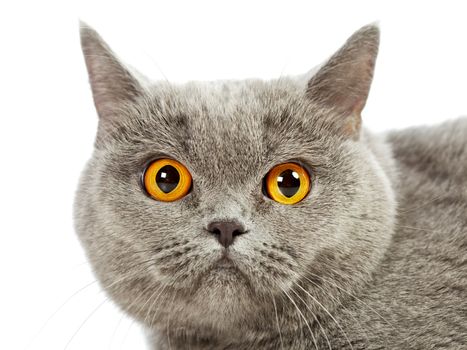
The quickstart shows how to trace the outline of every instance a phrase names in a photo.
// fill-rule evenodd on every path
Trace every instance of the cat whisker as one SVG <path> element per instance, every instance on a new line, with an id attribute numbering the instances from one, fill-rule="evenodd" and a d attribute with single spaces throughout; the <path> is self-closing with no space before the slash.
<path id="1" fill-rule="evenodd" d="M 402 225 L 397 225 L 397 227 L 402 228 L 413 230 L 420 231 L 428 232 L 437 234 L 441 234 L 445 233 L 443 231 L 439 231 L 431 229 L 422 228 L 410 226 Z"/>
<path id="2" fill-rule="evenodd" d="M 332 281 L 315 274 L 308 272 L 318 278 L 320 278 L 330 284 L 335 286 L 338 289 L 347 294 L 353 298 L 358 302 L 369 309 L 371 311 L 376 315 L 384 322 L 391 327 L 396 331 L 399 332 L 399 330 L 394 324 L 389 321 L 378 312 L 372 307 L 356 296 L 352 293 L 349 292 L 336 284 Z M 401 339 L 408 345 L 409 345 L 409 341 L 405 338 Z M 332 269 L 331 270 L 337 275 L 339 275 L 339 273 Z"/>
<path id="3" fill-rule="evenodd" d="M 350 296 L 360 303 L 365 306 L 373 312 L 379 317 L 387 324 L 395 329 L 397 329 L 397 328 L 370 306 L 364 302 L 359 298 L 352 293 L 349 292 L 342 288 L 332 281 L 328 279 L 313 273 L 309 272 L 307 272 L 317 278 L 319 278 L 328 283 L 332 285 L 341 291 Z M 332 270 L 335 274 L 337 272 L 333 270 Z M 310 279 L 306 277 L 305 277 L 308 281 Z"/>
<path id="4" fill-rule="evenodd" d="M 164 291 L 166 287 L 173 286 L 179 278 L 177 277 L 170 283 L 166 283 L 160 287 L 162 287 L 162 288 L 152 303 L 148 310 L 146 314 L 145 320 L 148 315 L 151 311 L 153 307 Z M 149 323 L 149 328 L 153 328 L 152 327 L 156 319 L 156 317 L 160 307 L 160 303 L 153 312 L 152 310 L 153 315 Z M 171 347 L 170 338 L 169 325 L 170 319 L 170 315 L 169 313 L 167 322 L 168 324 L 166 328 L 167 329 L 167 333 L 169 345 L 169 350 Z M 172 301 L 172 305 L 174 302 L 176 294 L 174 293 Z"/>
<path id="5" fill-rule="evenodd" d="M 346 333 L 343 329 L 339 323 L 334 317 L 327 309 L 324 305 L 323 305 L 314 297 L 300 285 L 298 283 L 294 282 L 294 284 L 295 284 L 304 292 L 317 304 L 323 309 L 336 324 L 340 330 L 343 334 L 347 341 L 351 349 L 353 350 L 353 347 Z"/>
<path id="6" fill-rule="evenodd" d="M 122 315 L 119 319 L 113 332 L 109 340 L 108 346 L 108 350 L 111 350 L 114 339 L 123 320 L 125 316 L 123 313 Z"/>
<path id="7" fill-rule="evenodd" d="M 148 325 L 149 328 L 153 328 L 152 327 L 156 319 L 156 317 L 160 307 L 160 303 L 153 312 L 152 309 L 155 305 L 157 301 L 160 297 L 164 291 L 166 287 L 171 286 L 175 284 L 179 277 L 177 277 L 170 283 L 165 283 L 158 288 L 156 292 L 158 292 L 158 294 L 152 302 L 146 313 L 146 315 L 144 319 L 144 323 L 146 323 L 147 318 L 152 311 L 153 315 Z M 146 302 L 140 310 L 142 310 L 146 304 L 154 295 L 154 293 Z M 175 295 L 174 293 L 174 297 L 175 299 Z"/>
<path id="8" fill-rule="evenodd" d="M 404 210 L 398 211 L 398 214 L 404 214 L 409 213 L 416 210 L 423 208 L 428 205 L 445 196 L 445 194 L 444 193 L 440 195 L 435 197 L 432 199 L 424 203 L 419 206 L 410 208 L 406 210 Z"/>
<path id="9" fill-rule="evenodd" d="M 136 251 L 132 251 L 133 254 L 136 254 L 148 252 L 154 252 L 155 248 L 156 247 L 152 247 L 152 248 Z"/>
<path id="10" fill-rule="evenodd" d="M 91 264 L 87 261 L 82 261 L 84 262 L 81 262 L 70 267 L 70 269 L 73 269 L 81 267 L 85 265 L 89 265 L 88 266 Z"/>
<path id="11" fill-rule="evenodd" d="M 156 306 L 156 303 L 157 302 L 164 291 L 169 285 L 168 284 L 164 284 L 162 289 L 161 289 L 159 293 L 153 301 L 148 310 L 148 312 L 149 314 L 154 306 L 155 306 L 157 307 L 152 311 L 153 315 L 149 323 L 149 326 L 152 327 L 156 321 L 156 317 L 158 312 L 159 312 L 160 304 Z"/>
<path id="12" fill-rule="evenodd" d="M 107 298 L 101 302 L 98 306 L 94 308 L 91 312 L 83 321 L 79 326 L 66 344 L 64 348 L 64 350 L 66 350 L 72 342 L 79 332 L 89 320 L 105 303 L 109 301 L 109 299 Z"/>
<path id="13" fill-rule="evenodd" d="M 277 284 L 277 285 L 287 297 L 291 302 L 297 311 L 300 316 L 304 321 L 309 331 L 312 338 L 312 340 L 316 350 L 318 350 L 318 347 L 317 342 L 310 325 L 298 306 L 293 299 L 280 285 L 281 284 Z"/>
<path id="14" fill-rule="evenodd" d="M 78 295 L 92 286 L 98 282 L 98 279 L 88 283 L 84 286 L 80 288 L 65 299 L 65 301 L 60 304 L 57 308 L 44 322 L 37 332 L 31 339 L 24 349 L 25 350 L 30 349 L 34 342 L 41 334 L 51 321 L 66 305 Z M 121 278 L 115 281 L 108 285 L 103 285 L 99 293 L 102 293 L 105 288 L 108 288 L 125 280 L 134 277 L 134 275 L 126 275 Z M 140 266 L 142 264 L 140 263 L 131 266 L 125 269 L 126 272 L 134 267 Z M 101 282 L 104 283 L 110 279 L 105 279 Z"/>
<path id="15" fill-rule="evenodd" d="M 137 312 L 137 314 L 138 314 L 143 311 L 143 310 L 148 303 L 154 296 L 155 294 L 159 292 L 154 302 L 158 299 L 159 295 L 162 293 L 166 286 L 167 285 L 163 284 L 162 285 L 158 287 L 144 303 L 139 308 Z M 135 324 L 136 320 L 133 318 L 131 321 L 125 334 L 122 341 L 121 345 L 122 347 L 130 331 L 131 327 Z M 146 291 L 152 287 L 152 285 L 150 285 L 144 289 L 141 293 L 130 305 L 130 307 L 138 300 L 142 297 L 144 297 Z M 151 310 L 152 306 L 152 303 L 150 307 L 147 311 L 145 317 L 142 324 L 146 323 L 146 320 Z"/>
<path id="16" fill-rule="evenodd" d="M 125 316 L 125 314 L 122 314 L 119 321 L 116 326 L 115 330 L 112 335 L 109 342 L 109 350 L 110 350 L 111 347 L 116 334 L 119 327 Z M 150 285 L 143 289 L 143 290 L 129 305 L 127 308 L 129 311 L 133 305 L 140 299 L 151 286 Z M 125 333 L 125 339 L 126 337 L 127 333 L 126 335 Z"/>
<path id="17" fill-rule="evenodd" d="M 150 259 L 148 259 L 137 263 L 132 265 L 126 269 L 125 270 L 126 273 L 127 271 L 136 267 L 138 267 L 147 263 L 154 263 L 154 259 L 152 258 Z"/>
<path id="18" fill-rule="evenodd" d="M 329 293 L 322 287 L 310 279 L 305 276 L 304 277 L 308 282 L 312 283 L 315 287 L 319 289 L 325 294 L 337 303 L 341 307 L 345 310 L 347 310 L 347 309 L 344 304 L 330 293 Z M 358 324 L 360 329 L 364 336 L 367 342 L 367 344 L 371 344 L 369 340 L 368 335 L 364 329 L 364 328 L 359 320 L 349 312 L 349 316 Z"/>
<path id="19" fill-rule="evenodd" d="M 118 279 L 107 285 L 102 285 L 102 288 L 100 292 L 104 292 L 103 291 L 112 287 L 126 280 L 133 279 L 138 276 L 135 273 L 127 274 L 129 270 L 133 269 L 133 268 L 141 266 L 146 264 L 149 263 L 153 263 L 153 259 L 141 262 L 134 264 L 127 268 L 122 272 L 124 272 L 123 276 Z M 105 282 L 112 279 L 113 278 L 108 278 L 101 281 Z M 146 271 L 148 270 L 144 269 L 139 271 L 137 272 L 148 272 Z M 151 264 L 148 264 L 147 268 L 151 266 Z"/>
<path id="20" fill-rule="evenodd" d="M 279 321 L 277 309 L 277 305 L 276 304 L 275 299 L 272 293 L 269 294 L 271 294 L 271 298 L 273 303 L 275 313 L 275 317 L 278 331 L 281 345 L 281 350 L 285 349 L 284 348 L 283 344 L 283 340 L 281 331 Z"/>
<path id="21" fill-rule="evenodd" d="M 69 303 L 72 299 L 83 291 L 90 287 L 98 282 L 97 280 L 94 280 L 79 289 L 72 294 L 55 310 L 46 320 L 37 332 L 32 338 L 24 349 L 25 350 L 29 349 L 37 338 L 38 338 L 53 318 Z"/>
<path id="22" fill-rule="evenodd" d="M 149 297 L 143 304 L 140 308 L 139 312 L 143 311 L 143 310 L 148 303 L 152 300 L 146 312 L 143 322 L 145 324 L 148 319 L 150 312 L 151 314 L 152 309 L 159 297 L 167 286 L 167 284 L 161 284 Z M 154 300 L 151 299 L 155 298 L 154 299 Z"/>
<path id="23" fill-rule="evenodd" d="M 170 350 L 172 350 L 171 344 L 170 331 L 170 318 L 171 314 L 170 312 L 167 318 L 167 323 L 166 330 L 167 338 L 169 349 Z M 176 294 L 174 292 L 173 298 L 171 304 L 172 306 L 174 302 Z"/>
<path id="24" fill-rule="evenodd" d="M 332 350 L 332 348 L 329 340 L 324 329 L 316 316 L 311 308 L 298 294 L 298 293 L 291 289 L 292 291 L 299 299 L 308 309 L 317 323 L 320 328 L 320 329 L 324 336 L 328 345 L 329 349 Z M 295 284 L 299 285 L 296 283 L 295 283 Z"/>

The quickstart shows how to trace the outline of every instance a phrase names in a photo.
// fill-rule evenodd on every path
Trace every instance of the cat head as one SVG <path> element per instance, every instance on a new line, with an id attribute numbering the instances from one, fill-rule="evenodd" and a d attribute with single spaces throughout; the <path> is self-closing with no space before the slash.
<path id="1" fill-rule="evenodd" d="M 280 314 L 289 304 L 287 297 L 307 291 L 322 305 L 333 306 L 326 294 L 333 293 L 337 300 L 341 295 L 337 286 L 349 290 L 365 283 L 386 249 L 394 216 L 394 200 L 388 179 L 378 158 L 385 150 L 374 151 L 361 127 L 361 112 L 368 96 L 378 48 L 379 29 L 371 25 L 358 30 L 304 85 L 296 79 L 225 81 L 177 85 L 166 82 L 145 83 L 118 59 L 94 30 L 82 25 L 81 40 L 99 121 L 94 153 L 82 176 L 75 204 L 76 229 L 101 284 L 119 306 L 149 327 L 164 327 L 168 320 L 180 329 L 210 329 L 217 334 L 255 327 L 272 316 L 272 299 Z M 182 191 L 168 200 L 167 196 L 174 188 Z M 322 312 L 318 305 L 311 303 L 317 314 Z M 301 199 L 291 200 L 299 191 Z M 263 322 L 264 327 L 269 327 L 271 322 Z"/>

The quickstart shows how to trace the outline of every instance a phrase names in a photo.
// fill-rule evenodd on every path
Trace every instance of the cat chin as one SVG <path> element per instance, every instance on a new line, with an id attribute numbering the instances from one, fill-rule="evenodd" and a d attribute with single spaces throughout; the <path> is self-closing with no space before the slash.
<path id="1" fill-rule="evenodd" d="M 187 296 L 187 299 L 190 303 L 194 301 L 201 307 L 206 307 L 206 302 L 215 303 L 219 302 L 225 305 L 226 298 L 235 298 L 240 294 L 251 294 L 252 287 L 250 278 L 232 262 L 221 260 L 213 264 L 202 273 L 200 273 L 192 282 L 188 281 L 189 284 L 185 286 L 187 288 L 181 294 Z"/>
<path id="2" fill-rule="evenodd" d="M 271 283 L 271 278 L 265 278 L 266 272 L 261 270 L 248 268 L 245 263 L 241 261 L 241 257 L 235 254 L 231 254 L 232 259 L 225 258 L 225 254 L 215 261 L 191 283 L 185 286 L 189 292 L 189 295 L 199 294 L 203 303 L 207 300 L 213 301 L 218 300 L 224 305 L 226 298 L 236 298 L 240 293 L 244 294 L 246 298 L 257 301 L 266 295 L 270 295 L 271 289 L 275 289 L 274 283 Z M 287 281 L 279 280 L 282 284 L 286 285 Z"/>
<path id="3" fill-rule="evenodd" d="M 190 294 L 170 293 L 162 297 L 157 311 L 153 315 L 151 311 L 147 317 L 147 309 L 135 316 L 147 327 L 157 329 L 164 329 L 168 321 L 173 328 L 195 329 L 209 329 L 224 332 L 233 328 L 239 329 L 245 326 L 246 320 L 253 320 L 258 313 L 256 310 L 259 304 L 252 296 L 242 277 L 237 274 L 226 275 L 224 271 L 215 271 L 203 280 L 203 284 Z"/>

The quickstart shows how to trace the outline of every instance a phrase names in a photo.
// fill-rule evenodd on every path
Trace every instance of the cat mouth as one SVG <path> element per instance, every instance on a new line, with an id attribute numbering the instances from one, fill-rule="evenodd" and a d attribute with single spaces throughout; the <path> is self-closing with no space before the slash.
<path id="1" fill-rule="evenodd" d="M 232 255 L 228 250 L 224 250 L 216 260 L 212 264 L 210 268 L 208 273 L 218 275 L 220 274 L 226 278 L 230 279 L 231 278 L 239 278 L 244 280 L 248 280 L 247 276 L 236 261 L 235 256 Z"/>
<path id="2" fill-rule="evenodd" d="M 238 268 L 228 252 L 229 251 L 223 251 L 221 256 L 214 264 L 214 268 L 220 268 L 229 269 L 238 270 Z"/>
<path id="3" fill-rule="evenodd" d="M 200 286 L 204 285 L 209 285 L 210 283 L 217 284 L 220 282 L 225 284 L 224 286 L 241 283 L 247 285 L 249 285 L 250 278 L 248 276 L 240 267 L 236 261 L 235 257 L 225 250 L 207 266 L 207 268 L 204 272 L 200 274 L 197 280 L 197 284 Z"/>

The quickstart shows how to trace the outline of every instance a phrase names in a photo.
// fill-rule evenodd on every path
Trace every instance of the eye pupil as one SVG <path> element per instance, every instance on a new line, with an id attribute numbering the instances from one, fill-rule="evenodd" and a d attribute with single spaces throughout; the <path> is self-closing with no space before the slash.
<path id="1" fill-rule="evenodd" d="M 281 173 L 277 178 L 278 187 L 281 192 L 285 196 L 289 198 L 293 196 L 297 193 L 300 188 L 300 177 L 298 173 L 290 169 L 287 169 Z"/>
<path id="2" fill-rule="evenodd" d="M 178 185 L 180 180 L 180 175 L 176 168 L 170 165 L 164 165 L 157 173 L 156 178 L 156 182 L 160 189 L 165 193 L 169 193 L 173 191 Z"/>

